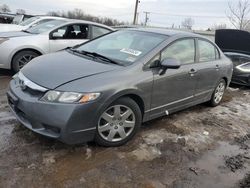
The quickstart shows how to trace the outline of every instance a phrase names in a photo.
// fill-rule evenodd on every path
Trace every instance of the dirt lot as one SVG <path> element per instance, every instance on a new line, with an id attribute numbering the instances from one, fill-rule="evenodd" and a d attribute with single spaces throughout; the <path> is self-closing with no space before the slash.
<path id="1" fill-rule="evenodd" d="M 151 188 L 172 187 L 176 188 L 237 187 L 250 187 L 250 92 L 245 88 L 228 90 L 222 104 L 214 109 L 204 105 L 200 105 L 175 114 L 168 117 L 164 117 L 144 124 L 136 138 L 124 146 L 117 148 L 103 148 L 91 143 L 87 145 L 68 146 L 56 141 L 48 139 L 33 133 L 19 124 L 9 110 L 5 95 L 10 75 L 5 72 L 0 73 L 4 76 L 0 76 L 0 187 L 78 187 L 104 188 L 109 187 L 134 187 Z"/>

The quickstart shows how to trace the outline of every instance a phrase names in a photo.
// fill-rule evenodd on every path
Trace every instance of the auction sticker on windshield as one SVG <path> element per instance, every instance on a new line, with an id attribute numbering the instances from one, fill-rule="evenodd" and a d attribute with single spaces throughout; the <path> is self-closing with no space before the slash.
<path id="1" fill-rule="evenodd" d="M 127 48 L 124 48 L 119 51 L 125 53 L 132 55 L 137 56 L 138 56 L 143 52 L 140 51 Z"/>

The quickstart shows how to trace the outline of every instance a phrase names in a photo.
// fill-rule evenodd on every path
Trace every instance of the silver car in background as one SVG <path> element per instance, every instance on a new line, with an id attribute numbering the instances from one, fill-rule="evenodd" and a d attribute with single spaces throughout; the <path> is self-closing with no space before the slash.
<path id="1" fill-rule="evenodd" d="M 55 20 L 60 20 L 65 19 L 65 18 L 49 16 L 37 16 L 29 18 L 22 22 L 18 24 L 0 24 L 0 32 L 18 31 L 26 30 L 37 25 L 50 21 Z"/>
<path id="2" fill-rule="evenodd" d="M 0 68 L 7 69 L 11 69 L 16 72 L 17 72 L 26 64 L 31 60 L 36 57 L 40 55 L 49 53 L 61 50 L 68 47 L 72 47 L 79 44 L 83 43 L 89 40 L 100 36 L 110 32 L 114 30 L 114 29 L 104 25 L 86 21 L 64 19 L 62 20 L 56 20 L 47 22 L 28 29 L 20 32 L 6 32 L 0 33 Z"/>

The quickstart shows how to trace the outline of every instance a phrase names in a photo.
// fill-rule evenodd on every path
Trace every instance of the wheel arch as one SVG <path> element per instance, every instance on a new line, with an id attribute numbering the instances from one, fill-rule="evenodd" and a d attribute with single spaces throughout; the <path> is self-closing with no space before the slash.
<path id="1" fill-rule="evenodd" d="M 228 78 L 226 77 L 221 78 L 226 82 L 226 86 L 228 86 L 229 85 L 228 80 Z"/>
<path id="2" fill-rule="evenodd" d="M 142 117 L 143 117 L 145 110 L 145 99 L 141 96 L 143 96 L 141 92 L 133 89 L 131 90 L 127 90 L 118 92 L 110 97 L 105 101 L 103 106 L 102 106 L 100 111 L 103 111 L 105 109 L 110 105 L 117 100 L 121 98 L 127 97 L 131 99 L 137 103 L 141 111 Z"/>
<path id="3" fill-rule="evenodd" d="M 135 94 L 127 94 L 120 97 L 121 98 L 125 98 L 126 97 L 130 98 L 135 101 L 138 105 L 141 111 L 142 117 L 143 117 L 145 109 L 145 105 L 143 100 L 139 95 Z"/>
<path id="4" fill-rule="evenodd" d="M 15 51 L 11 57 L 11 69 L 13 69 L 13 60 L 15 56 L 19 53 L 23 51 L 32 51 L 38 54 L 39 54 L 39 56 L 44 54 L 45 53 L 41 52 L 42 51 L 34 48 L 22 48 L 24 49 L 20 49 L 16 51 Z"/>

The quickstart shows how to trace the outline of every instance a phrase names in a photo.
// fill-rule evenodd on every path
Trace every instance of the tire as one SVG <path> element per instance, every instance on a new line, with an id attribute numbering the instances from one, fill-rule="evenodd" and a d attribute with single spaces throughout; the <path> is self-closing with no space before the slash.
<path id="1" fill-rule="evenodd" d="M 214 107 L 219 105 L 223 97 L 226 87 L 226 83 L 224 79 L 222 79 L 217 85 L 215 89 L 209 102 L 210 106 Z"/>
<path id="2" fill-rule="evenodd" d="M 12 68 L 15 73 L 19 71 L 22 67 L 34 58 L 38 56 L 39 56 L 39 54 L 33 51 L 29 50 L 24 50 L 19 52 L 13 57 L 12 64 Z"/>
<path id="3" fill-rule="evenodd" d="M 133 138 L 139 129 L 142 121 L 142 114 L 140 109 L 138 105 L 135 101 L 131 99 L 126 97 L 127 98 L 121 98 L 114 102 L 106 109 L 101 114 L 98 120 L 95 139 L 96 143 L 102 146 L 109 147 L 121 146 L 126 143 Z"/>

